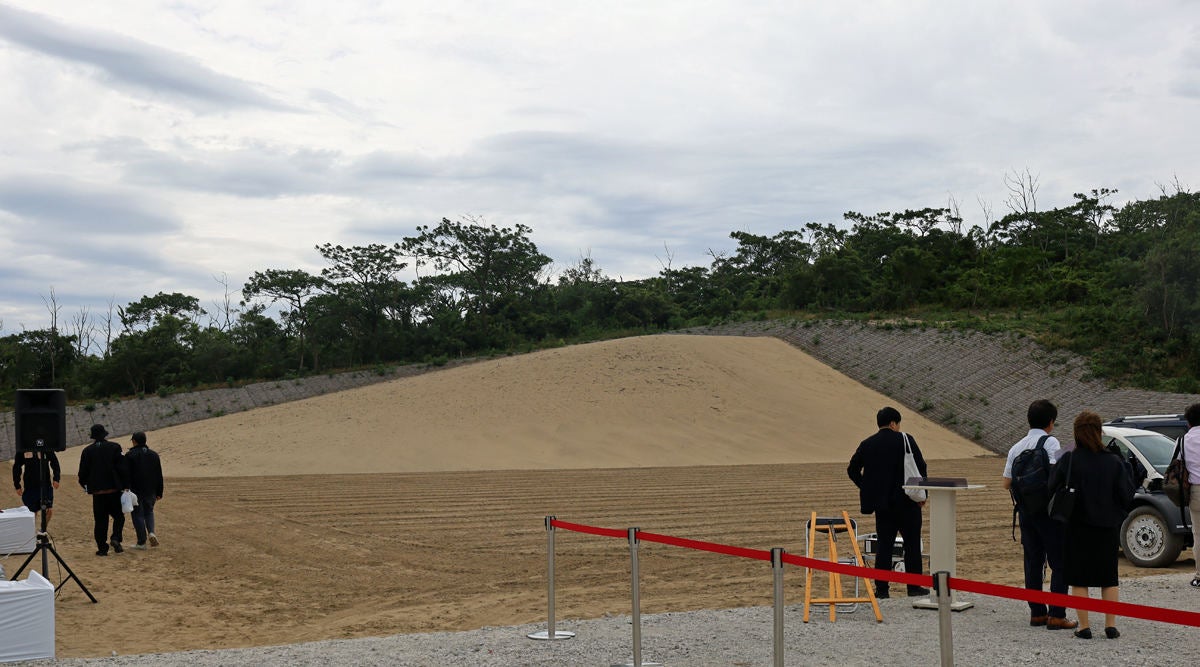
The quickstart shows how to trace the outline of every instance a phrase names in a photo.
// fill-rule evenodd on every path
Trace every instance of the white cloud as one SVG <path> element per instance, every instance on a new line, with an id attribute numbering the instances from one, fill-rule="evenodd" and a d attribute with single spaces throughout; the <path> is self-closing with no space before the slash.
<path id="1" fill-rule="evenodd" d="M 564 266 L 589 253 L 610 274 L 633 278 L 656 274 L 669 247 L 675 266 L 708 263 L 707 249 L 731 249 L 730 231 L 771 234 L 812 222 L 840 223 L 844 210 L 871 212 L 942 205 L 954 194 L 970 223 L 980 220 L 977 197 L 1003 213 L 1004 173 L 1028 168 L 1040 178 L 1044 206 L 1069 204 L 1071 193 L 1104 186 L 1138 199 L 1157 195 L 1157 182 L 1200 186 L 1194 119 L 1200 111 L 1200 8 L 1191 2 L 1006 2 L 939 3 L 651 2 L 566 3 L 446 0 L 243 3 L 192 0 L 0 1 L 0 75 L 12 91 L 0 109 L 0 249 L 9 257 L 0 314 L 5 330 L 45 318 L 39 294 L 54 285 L 60 297 L 98 308 L 112 294 L 120 305 L 160 290 L 188 292 L 208 303 L 219 289 L 210 276 L 226 272 L 234 284 L 262 268 L 321 268 L 315 244 L 397 241 L 420 225 L 471 214 L 499 225 L 528 224 L 540 249 Z M 26 234 L 32 225 L 55 231 L 52 241 L 34 249 Z M 118 255 L 123 271 L 103 270 Z"/>

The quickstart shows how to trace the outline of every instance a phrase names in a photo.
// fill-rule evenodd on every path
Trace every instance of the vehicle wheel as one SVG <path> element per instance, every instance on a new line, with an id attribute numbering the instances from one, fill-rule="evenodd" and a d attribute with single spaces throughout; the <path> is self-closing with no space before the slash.
<path id="1" fill-rule="evenodd" d="M 1180 536 L 1171 533 L 1165 521 L 1158 511 L 1152 507 L 1143 505 L 1132 510 L 1122 525 L 1120 537 L 1121 547 L 1127 559 L 1137 567 L 1167 567 L 1177 559 L 1183 548 L 1183 541 Z"/>

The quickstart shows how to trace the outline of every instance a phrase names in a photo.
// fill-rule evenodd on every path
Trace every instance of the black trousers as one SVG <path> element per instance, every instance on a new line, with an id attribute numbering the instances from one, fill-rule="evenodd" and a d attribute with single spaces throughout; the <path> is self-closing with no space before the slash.
<path id="1" fill-rule="evenodd" d="M 915 503 L 909 502 L 902 504 L 899 509 L 876 510 L 876 530 L 878 539 L 875 565 L 876 569 L 892 570 L 895 537 L 899 534 L 903 538 L 905 572 L 913 574 L 922 574 L 921 530 L 922 526 L 922 514 L 921 507 Z M 885 581 L 876 581 L 876 591 L 886 591 L 889 583 Z"/>
<path id="2" fill-rule="evenodd" d="M 1051 592 L 1064 594 L 1069 593 L 1063 565 L 1064 535 L 1063 525 L 1049 518 L 1045 512 L 1031 516 L 1021 511 L 1019 518 L 1019 523 L 1024 560 L 1025 589 L 1042 591 L 1044 584 L 1044 572 L 1047 565 L 1050 569 L 1050 578 L 1049 587 Z M 1057 618 L 1065 618 L 1066 610 L 1063 606 L 1048 606 L 1039 602 L 1028 602 L 1031 616 L 1049 616 Z M 1115 563 L 1115 550 L 1113 556 Z"/>
<path id="3" fill-rule="evenodd" d="M 121 495 L 117 492 L 92 495 L 94 526 L 94 537 L 99 551 L 108 552 L 108 538 L 109 518 L 112 517 L 112 526 L 111 539 L 118 543 L 122 542 L 122 535 L 125 519 L 121 504 Z"/>

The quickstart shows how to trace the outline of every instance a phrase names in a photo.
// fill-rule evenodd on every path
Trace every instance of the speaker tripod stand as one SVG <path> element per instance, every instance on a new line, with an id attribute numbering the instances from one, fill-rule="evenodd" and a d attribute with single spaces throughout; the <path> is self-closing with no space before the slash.
<path id="1" fill-rule="evenodd" d="M 68 574 L 68 578 L 59 583 L 55 589 L 56 594 L 65 584 L 68 579 L 73 579 L 93 603 L 99 603 L 96 599 L 58 553 L 50 542 L 47 530 L 48 520 L 47 516 L 48 504 L 45 498 L 45 486 L 43 486 L 41 506 L 41 521 L 40 530 L 36 536 L 37 545 L 10 579 L 15 581 L 35 557 L 40 553 L 42 558 L 42 575 L 49 580 L 49 554 L 53 555 L 57 561 Z"/>

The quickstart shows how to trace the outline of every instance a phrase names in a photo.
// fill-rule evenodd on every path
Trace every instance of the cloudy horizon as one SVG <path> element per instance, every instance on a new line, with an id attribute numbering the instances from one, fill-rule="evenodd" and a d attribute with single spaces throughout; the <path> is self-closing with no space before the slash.
<path id="1" fill-rule="evenodd" d="M 1179 0 L 1144 2 L 865 2 L 853 6 L 810 2 L 607 2 L 458 1 L 234 3 L 205 0 L 119 0 L 103 3 L 0 0 L 0 73 L 11 91 L 0 113 L 0 281 L 0 335 L 49 326 L 46 298 L 52 292 L 65 317 L 83 307 L 95 312 L 160 292 L 189 293 L 210 308 L 228 286 L 236 293 L 251 273 L 276 267 L 320 271 L 319 244 L 394 243 L 443 217 L 533 228 L 532 239 L 560 270 L 588 254 L 606 275 L 636 280 L 672 266 L 709 265 L 708 251 L 731 251 L 733 230 L 770 235 L 811 222 L 845 225 L 841 215 L 958 205 L 968 226 L 1006 214 L 1006 175 L 1028 174 L 1037 179 L 1040 209 L 1070 205 L 1072 193 L 1105 187 L 1120 191 L 1113 203 L 1157 197 L 1163 187 L 1199 188 L 1200 5 Z"/>

